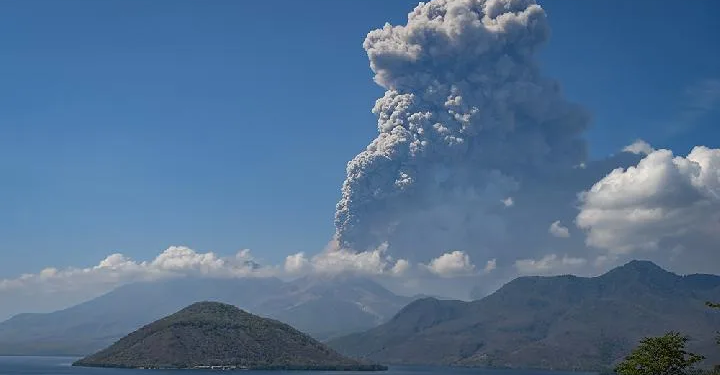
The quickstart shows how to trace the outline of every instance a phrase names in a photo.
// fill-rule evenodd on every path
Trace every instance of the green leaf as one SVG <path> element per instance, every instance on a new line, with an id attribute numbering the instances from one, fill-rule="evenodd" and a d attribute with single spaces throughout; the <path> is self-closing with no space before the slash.
<path id="1" fill-rule="evenodd" d="M 615 372 L 620 375 L 688 375 L 694 373 L 694 365 L 705 357 L 685 351 L 685 344 L 689 339 L 677 332 L 670 332 L 665 335 L 660 337 L 651 337 L 641 340 L 640 345 L 622 362 L 615 368 Z"/>

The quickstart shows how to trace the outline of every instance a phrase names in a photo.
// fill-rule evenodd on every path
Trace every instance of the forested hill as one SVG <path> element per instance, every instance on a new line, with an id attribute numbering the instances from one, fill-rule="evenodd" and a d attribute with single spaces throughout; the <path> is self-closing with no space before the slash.
<path id="1" fill-rule="evenodd" d="M 364 363 L 342 356 L 326 346 L 286 324 L 251 314 L 230 305 L 214 302 L 200 302 L 192 305 L 178 312 L 144 327 L 128 335 L 106 349 L 78 361 L 73 365 L 80 366 L 142 368 L 199 368 L 207 366 L 237 367 L 255 369 L 307 369 L 378 370 L 384 367 Z"/>
<path id="2" fill-rule="evenodd" d="M 473 302 L 443 301 L 430 298 L 416 301 L 407 306 L 387 323 L 363 333 L 354 334 L 330 341 L 330 345 L 344 354 L 395 364 L 439 364 L 557 369 L 603 369 L 622 358 L 645 336 L 663 334 L 672 329 L 691 336 L 690 348 L 720 364 L 714 336 L 720 325 L 720 311 L 707 308 L 706 300 L 720 300 L 720 277 L 712 275 L 696 275 L 680 276 L 666 271 L 651 262 L 633 261 L 598 277 L 586 278 L 571 276 L 543 277 L 521 277 L 510 282 L 490 296 Z"/>

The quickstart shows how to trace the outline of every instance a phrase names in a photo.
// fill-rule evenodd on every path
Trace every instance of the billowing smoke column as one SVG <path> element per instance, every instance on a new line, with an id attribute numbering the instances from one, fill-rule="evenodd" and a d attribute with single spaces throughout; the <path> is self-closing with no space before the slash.
<path id="1" fill-rule="evenodd" d="M 520 187 L 524 178 L 556 168 L 569 168 L 585 161 L 585 144 L 581 137 L 589 118 L 581 108 L 563 99 L 558 84 L 541 76 L 534 60 L 535 51 L 547 39 L 549 31 L 544 10 L 531 0 L 434 0 L 415 7 L 404 26 L 385 26 L 369 33 L 364 43 L 377 83 L 386 89 L 385 95 L 376 102 L 373 112 L 378 116 L 378 135 L 366 149 L 349 162 L 335 219 L 337 239 L 342 247 L 362 251 L 386 241 L 399 252 L 414 252 L 423 246 L 438 254 L 450 248 L 490 243 L 503 233 L 502 201 Z"/>

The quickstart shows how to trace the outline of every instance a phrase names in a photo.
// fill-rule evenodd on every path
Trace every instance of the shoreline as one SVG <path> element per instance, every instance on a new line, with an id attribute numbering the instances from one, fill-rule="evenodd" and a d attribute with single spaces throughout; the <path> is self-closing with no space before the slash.
<path id="1" fill-rule="evenodd" d="M 344 365 L 261 365 L 253 366 L 231 365 L 206 365 L 184 366 L 137 366 L 110 364 L 92 364 L 75 362 L 70 366 L 77 367 L 100 368 L 136 369 L 157 370 L 208 370 L 231 371 L 243 370 L 262 371 L 341 371 L 364 372 L 371 372 L 388 371 L 388 366 L 376 364 Z"/>

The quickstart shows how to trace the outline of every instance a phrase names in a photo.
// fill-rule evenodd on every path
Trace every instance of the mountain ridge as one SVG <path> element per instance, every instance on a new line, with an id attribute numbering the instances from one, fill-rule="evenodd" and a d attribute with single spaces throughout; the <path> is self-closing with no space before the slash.
<path id="1" fill-rule="evenodd" d="M 0 354 L 11 355 L 86 355 L 110 344 L 129 332 L 197 301 L 206 300 L 228 303 L 239 306 L 251 312 L 288 323 L 320 339 L 324 339 L 374 327 L 390 318 L 409 301 L 410 297 L 398 296 L 371 280 L 356 281 L 351 278 L 344 278 L 320 287 L 310 277 L 287 282 L 274 278 L 219 279 L 189 278 L 179 278 L 149 283 L 137 283 L 125 285 L 101 296 L 56 312 L 41 314 L 20 314 L 0 324 Z M 319 319 L 328 308 L 344 312 L 327 319 Z"/>
<path id="2" fill-rule="evenodd" d="M 626 354 L 642 336 L 661 334 L 666 330 L 675 329 L 693 337 L 691 347 L 710 357 L 715 354 L 714 333 L 720 322 L 720 314 L 713 314 L 703 305 L 706 299 L 720 300 L 720 275 L 675 275 L 650 262 L 637 261 L 628 263 L 595 277 L 580 277 L 571 275 L 518 277 L 488 296 L 471 302 L 423 299 L 412 302 L 386 323 L 367 331 L 331 340 L 329 344 L 343 354 L 394 364 L 484 366 L 573 370 L 596 370 L 606 368 Z"/>

